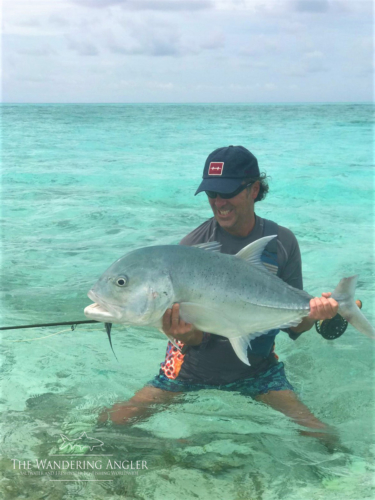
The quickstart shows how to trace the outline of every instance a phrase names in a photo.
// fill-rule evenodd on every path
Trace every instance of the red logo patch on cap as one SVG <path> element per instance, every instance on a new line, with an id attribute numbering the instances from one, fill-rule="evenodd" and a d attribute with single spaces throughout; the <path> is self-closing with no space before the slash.
<path id="1" fill-rule="evenodd" d="M 218 175 L 218 176 L 222 175 L 224 164 L 224 162 L 211 162 L 209 166 L 208 175 Z"/>

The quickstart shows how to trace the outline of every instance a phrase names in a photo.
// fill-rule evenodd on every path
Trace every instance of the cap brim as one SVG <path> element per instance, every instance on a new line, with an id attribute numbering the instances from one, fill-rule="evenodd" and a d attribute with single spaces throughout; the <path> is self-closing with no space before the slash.
<path id="1" fill-rule="evenodd" d="M 229 194 L 236 190 L 240 186 L 244 179 L 217 178 L 210 178 L 208 179 L 203 179 L 195 194 L 196 195 L 203 191 L 213 191 L 221 193 Z"/>

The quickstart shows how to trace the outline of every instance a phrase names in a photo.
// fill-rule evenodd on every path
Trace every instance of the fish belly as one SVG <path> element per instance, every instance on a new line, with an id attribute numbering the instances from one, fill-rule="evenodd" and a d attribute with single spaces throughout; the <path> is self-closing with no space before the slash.
<path id="1" fill-rule="evenodd" d="M 208 332 L 231 338 L 253 334 L 254 338 L 272 329 L 279 328 L 285 328 L 291 326 L 295 326 L 300 323 L 302 318 L 308 314 L 308 310 L 298 309 L 289 309 L 249 304 L 244 305 L 239 304 L 235 305 L 221 304 L 221 308 L 216 305 L 197 303 L 180 303 L 180 315 L 183 320 L 193 324 L 199 329 Z"/>

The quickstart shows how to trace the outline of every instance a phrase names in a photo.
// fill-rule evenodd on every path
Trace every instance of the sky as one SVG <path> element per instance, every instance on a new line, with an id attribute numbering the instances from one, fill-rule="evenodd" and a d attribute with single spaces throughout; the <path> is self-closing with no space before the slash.
<path id="1" fill-rule="evenodd" d="M 373 100 L 373 65 L 374 53 L 373 0 L 4 0 L 2 11 L 3 23 L 2 48 L 2 101 L 14 103 L 52 103 L 227 102 L 368 102 Z"/>

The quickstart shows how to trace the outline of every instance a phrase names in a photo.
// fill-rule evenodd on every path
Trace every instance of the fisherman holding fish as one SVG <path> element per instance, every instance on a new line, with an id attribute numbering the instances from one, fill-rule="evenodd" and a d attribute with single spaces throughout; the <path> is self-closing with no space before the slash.
<path id="1" fill-rule="evenodd" d="M 105 421 L 109 417 L 115 424 L 124 424 L 131 419 L 143 417 L 153 413 L 155 403 L 166 403 L 181 393 L 210 388 L 240 392 L 283 413 L 308 430 L 302 433 L 325 439 L 329 434 L 329 427 L 314 416 L 298 398 L 286 377 L 283 364 L 275 353 L 275 339 L 281 329 L 294 340 L 313 326 L 315 322 L 334 318 L 338 312 L 340 299 L 354 293 L 355 279 L 349 278 L 341 281 L 333 293 L 323 293 L 321 297 L 310 297 L 303 289 L 300 249 L 295 236 L 290 230 L 257 215 L 254 209 L 255 203 L 264 199 L 268 191 L 266 175 L 260 172 L 256 157 L 241 145 L 218 148 L 210 154 L 205 163 L 202 181 L 195 194 L 205 192 L 214 215 L 181 240 L 180 246 L 198 246 L 209 251 L 220 250 L 221 254 L 233 255 L 233 273 L 238 272 L 236 283 L 244 279 L 243 289 L 247 289 L 246 266 L 240 260 L 244 258 L 253 269 L 252 280 L 254 289 L 249 311 L 253 307 L 251 334 L 246 336 L 240 328 L 236 331 L 237 318 L 242 314 L 239 294 L 235 303 L 239 308 L 232 316 L 225 310 L 225 302 L 219 304 L 215 314 L 204 308 L 204 299 L 198 300 L 171 304 L 163 315 L 160 326 L 169 339 L 166 356 L 158 375 L 127 402 L 117 404 L 102 413 L 100 420 Z M 200 274 L 210 269 L 205 279 L 208 285 L 213 274 L 220 276 L 226 270 L 221 267 L 224 256 L 211 257 L 210 267 L 202 267 Z M 351 296 L 350 316 L 357 319 L 352 324 L 358 329 L 369 335 L 374 331 L 362 314 L 358 320 L 354 302 Z M 274 302 L 265 303 L 269 299 L 260 297 L 269 280 Z M 295 301 L 299 314 L 288 312 L 289 303 Z M 117 287 L 126 286 L 127 277 L 117 279 Z M 258 320 L 259 305 L 268 317 Z M 159 293 L 156 289 L 149 292 L 157 301 Z M 94 288 L 89 297 L 99 302 Z M 215 334 L 204 328 L 211 324 Z M 215 304 L 215 295 L 210 292 L 213 298 L 210 303 Z M 223 277 L 223 287 L 229 282 Z M 206 252 L 200 253 L 202 261 Z M 174 278 L 174 284 L 178 277 L 178 272 Z M 181 275 L 185 272 L 181 265 Z"/>

